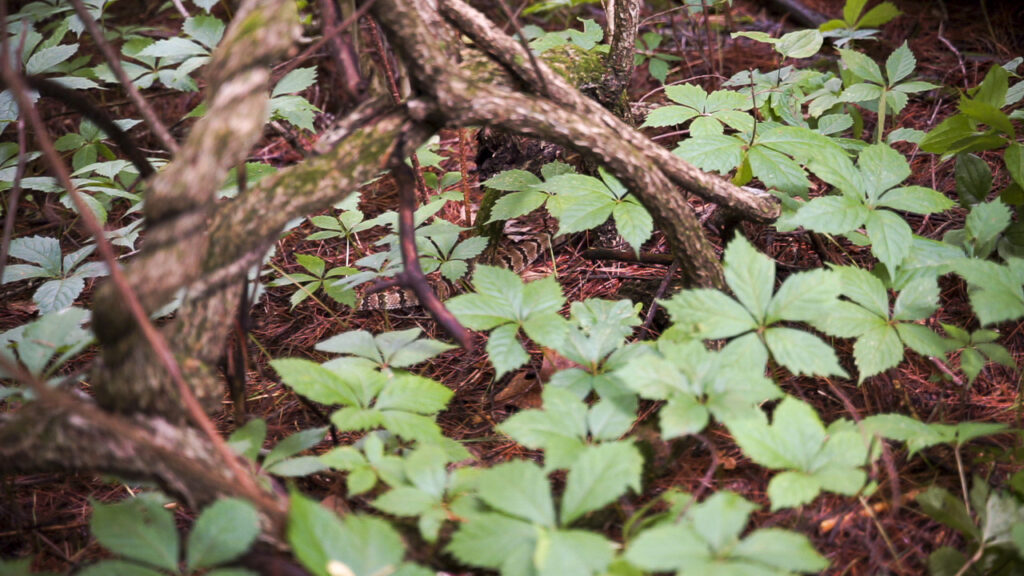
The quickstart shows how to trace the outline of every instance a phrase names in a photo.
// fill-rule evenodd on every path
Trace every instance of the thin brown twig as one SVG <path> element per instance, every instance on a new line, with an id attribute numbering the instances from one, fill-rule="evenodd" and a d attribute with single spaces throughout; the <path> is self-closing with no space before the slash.
<path id="1" fill-rule="evenodd" d="M 539 81 L 539 84 L 545 97 L 549 95 L 549 89 L 547 85 L 546 78 L 542 72 L 535 55 L 530 47 L 515 15 L 509 9 L 505 0 L 498 0 L 500 6 L 512 25 L 516 35 L 519 39 L 520 43 L 527 54 L 533 69 Z"/>
<path id="2" fill-rule="evenodd" d="M 27 90 L 24 80 L 10 68 L 9 60 L 3 57 L 0 66 L 0 75 L 12 91 L 18 103 L 20 112 L 26 117 L 35 134 L 36 140 L 57 180 L 68 192 L 86 229 L 95 239 L 99 253 L 108 266 L 111 280 L 124 300 L 146 339 L 176 385 L 187 412 L 191 419 L 208 438 L 214 450 L 231 472 L 243 493 L 266 510 L 280 514 L 282 510 L 255 483 L 250 475 L 245 471 L 203 410 L 191 389 L 185 381 L 179 365 L 166 340 L 151 322 L 137 295 L 128 282 L 118 263 L 112 246 L 106 238 L 101 225 L 72 182 L 68 170 L 55 149 L 40 115 L 27 95 Z"/>
<path id="3" fill-rule="evenodd" d="M 670 266 L 651 301 L 651 303 L 642 325 L 640 334 L 650 336 L 654 335 L 651 329 L 658 306 L 658 301 L 665 293 L 668 289 L 672 278 L 675 274 L 679 265 L 677 260 L 672 260 Z"/>
<path id="4" fill-rule="evenodd" d="M 398 214 L 400 247 L 403 261 L 403 270 L 397 277 L 400 284 L 413 292 L 421 304 L 443 329 L 466 350 L 471 350 L 473 346 L 472 337 L 468 331 L 441 302 L 429 285 L 420 265 L 415 242 L 415 229 L 414 214 L 416 205 L 415 182 L 413 171 L 403 160 L 402 147 L 397 146 L 389 164 L 398 189 L 399 201 L 399 210 Z"/>
<path id="5" fill-rule="evenodd" d="M 102 31 L 81 0 L 70 0 L 78 16 L 92 37 L 98 48 L 147 125 L 167 151 L 176 154 L 178 150 L 178 145 L 151 107 L 144 99 L 121 65 L 120 59 L 117 54 L 106 40 Z"/>
<path id="6" fill-rule="evenodd" d="M 401 94 L 398 87 L 396 75 L 390 64 L 379 25 L 375 20 L 371 20 L 370 32 L 374 47 L 377 52 L 384 75 L 387 81 L 390 96 L 395 105 L 400 105 L 402 101 Z M 427 187 L 422 175 L 421 168 L 417 155 L 414 151 L 409 157 L 412 165 L 416 187 L 415 189 L 423 195 L 427 194 Z"/>
<path id="7" fill-rule="evenodd" d="M 290 72 L 314 53 L 318 50 L 336 34 L 349 26 L 355 21 L 360 18 L 366 13 L 376 0 L 369 0 L 361 6 L 350 16 L 340 23 L 325 30 L 323 35 L 320 39 L 313 43 L 297 56 L 289 61 L 275 68 L 275 73 L 283 76 Z"/>

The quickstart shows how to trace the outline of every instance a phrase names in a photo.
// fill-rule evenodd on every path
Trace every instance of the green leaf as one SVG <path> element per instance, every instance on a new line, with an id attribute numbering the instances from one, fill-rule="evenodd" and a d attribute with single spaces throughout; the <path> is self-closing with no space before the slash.
<path id="1" fill-rule="evenodd" d="M 581 530 L 553 530 L 544 535 L 548 537 L 539 541 L 534 559 L 540 576 L 590 576 L 603 574 L 608 565 L 614 557 L 614 546 L 604 536 Z"/>
<path id="2" fill-rule="evenodd" d="M 471 565 L 496 569 L 501 568 L 503 574 L 532 574 L 533 555 L 538 536 L 538 529 L 532 524 L 494 513 L 476 514 L 459 525 L 446 550 L 461 561 Z"/>
<path id="3" fill-rule="evenodd" d="M 888 79 L 888 85 L 892 86 L 910 75 L 913 71 L 916 65 L 916 60 L 906 41 L 903 44 L 891 53 L 886 62 L 886 75 Z"/>
<path id="4" fill-rule="evenodd" d="M 84 280 L 79 277 L 70 277 L 46 282 L 37 289 L 32 298 L 41 313 L 46 314 L 63 310 L 71 306 L 84 289 Z"/>
<path id="5" fill-rule="evenodd" d="M 904 358 L 903 345 L 895 329 L 879 319 L 879 325 L 872 329 L 865 332 L 858 337 L 854 347 L 854 356 L 859 372 L 858 384 L 862 382 L 867 378 L 883 372 L 897 365 Z"/>
<path id="6" fill-rule="evenodd" d="M 179 555 L 179 539 L 172 513 L 162 507 L 162 503 L 154 498 L 139 497 L 109 505 L 93 502 L 93 512 L 90 521 L 90 529 L 93 535 L 104 547 L 126 558 L 171 571 L 177 571 Z"/>
<path id="7" fill-rule="evenodd" d="M 281 377 L 282 381 L 298 393 L 311 400 L 322 404 L 360 406 L 359 396 L 353 388 L 350 383 L 334 372 L 316 363 L 304 359 L 293 358 L 272 360 L 271 365 Z"/>
<path id="8" fill-rule="evenodd" d="M 690 396 L 682 394 L 677 394 L 670 399 L 668 403 L 659 410 L 659 426 L 665 440 L 701 432 L 708 424 L 710 417 L 708 409 Z"/>
<path id="9" fill-rule="evenodd" d="M 765 323 L 768 324 L 783 320 L 813 322 L 821 318 L 823 310 L 830 310 L 836 303 L 841 287 L 840 276 L 821 269 L 791 275 L 785 281 L 770 302 L 765 317 Z"/>
<path id="10" fill-rule="evenodd" d="M 821 492 L 821 485 L 816 477 L 800 472 L 783 472 L 774 476 L 768 484 L 768 497 L 772 502 L 772 512 L 784 508 L 794 508 L 812 502 Z"/>
<path id="11" fill-rule="evenodd" d="M 723 268 L 726 282 L 733 291 L 737 298 L 759 325 L 764 323 L 765 315 L 772 297 L 775 275 L 775 264 L 773 260 L 757 251 L 741 234 L 730 242 L 725 251 Z"/>
<path id="12" fill-rule="evenodd" d="M 921 214 L 929 214 L 941 212 L 953 208 L 954 202 L 941 193 L 929 188 L 918 186 L 909 186 L 893 189 L 887 192 L 876 202 L 876 206 L 882 206 L 898 210 Z"/>
<path id="13" fill-rule="evenodd" d="M 496 201 L 491 210 L 491 217 L 488 223 L 516 218 L 523 216 L 542 206 L 550 197 L 547 193 L 531 190 L 513 192 L 503 195 Z"/>
<path id="14" fill-rule="evenodd" d="M 857 23 L 859 28 L 875 28 L 887 23 L 902 14 L 898 8 L 890 2 L 886 1 L 878 4 L 861 17 Z M 861 2 L 862 6 L 865 3 Z"/>
<path id="15" fill-rule="evenodd" d="M 895 213 L 885 210 L 877 210 L 870 213 L 865 224 L 868 235 L 872 243 L 872 253 L 890 270 L 896 270 L 905 257 L 909 254 L 912 241 L 912 232 L 906 221 Z"/>
<path id="16" fill-rule="evenodd" d="M 266 435 L 267 428 L 265 420 L 261 419 L 254 419 L 249 421 L 243 426 L 235 430 L 228 439 L 228 444 L 231 449 L 237 453 L 251 460 L 255 460 L 259 453 Z"/>
<path id="17" fill-rule="evenodd" d="M 319 351 L 342 354 L 349 354 L 366 358 L 376 363 L 384 363 L 383 359 L 372 334 L 364 330 L 357 330 L 340 333 L 316 344 L 315 349 Z"/>
<path id="18" fill-rule="evenodd" d="M 131 562 L 119 560 L 105 560 L 91 565 L 76 573 L 80 576 L 165 576 L 165 573 Z M 9 576 L 26 576 L 31 573 L 27 570 L 22 573 L 13 573 Z M 8 576 L 5 572 L 3 576 Z"/>
<path id="19" fill-rule="evenodd" d="M 532 449 L 545 449 L 545 470 L 565 468 L 572 464 L 584 448 L 587 431 L 587 408 L 573 392 L 548 386 L 542 392 L 543 410 L 527 410 L 511 416 L 498 427 L 500 431 L 510 436 L 522 445 Z"/>
<path id="20" fill-rule="evenodd" d="M 479 497 L 493 508 L 514 517 L 544 526 L 553 527 L 555 523 L 555 514 L 548 481 L 542 469 L 534 463 L 527 461 L 512 461 L 495 466 L 481 474 L 478 483 Z"/>
<path id="21" fill-rule="evenodd" d="M 834 351 L 830 346 L 814 335 L 802 331 L 784 327 L 773 327 L 765 330 L 764 335 L 765 344 L 775 360 L 794 374 L 825 376 L 832 375 L 846 377 L 847 373 L 839 364 Z"/>
<path id="22" fill-rule="evenodd" d="M 670 105 L 654 109 L 647 116 L 640 128 L 653 127 L 668 127 L 682 124 L 690 120 L 699 115 L 699 111 L 689 107 Z"/>
<path id="23" fill-rule="evenodd" d="M 185 19 L 182 29 L 186 34 L 212 50 L 218 45 L 223 35 L 225 28 L 224 23 L 217 18 L 205 15 L 199 15 Z"/>
<path id="24" fill-rule="evenodd" d="M 1010 175 L 1015 183 L 1019 186 L 1024 187 L 1024 149 L 1019 142 L 1011 142 L 1004 152 L 1004 162 Z"/>
<path id="25" fill-rule="evenodd" d="M 748 152 L 748 158 L 753 174 L 767 186 L 792 194 L 801 195 L 805 193 L 811 185 L 803 169 L 798 163 L 781 153 L 764 146 L 755 146 Z"/>
<path id="26" fill-rule="evenodd" d="M 27 261 L 40 266 L 52 277 L 59 277 L 62 272 L 62 261 L 60 244 L 57 238 L 36 236 L 11 239 L 8 256 Z"/>
<path id="27" fill-rule="evenodd" d="M 306 476 L 323 471 L 328 467 L 315 456 L 301 456 L 283 460 L 265 468 L 266 472 L 273 475 L 285 477 L 297 477 Z"/>
<path id="28" fill-rule="evenodd" d="M 280 79 L 275 86 L 271 94 L 271 98 L 289 94 L 293 94 L 305 90 L 315 83 L 317 76 L 317 72 L 316 67 L 301 67 L 293 70 Z"/>
<path id="29" fill-rule="evenodd" d="M 881 86 L 887 85 L 877 64 L 867 56 L 854 50 L 838 49 L 844 64 L 849 70 L 859 77 Z"/>
<path id="30" fill-rule="evenodd" d="M 79 44 L 75 44 L 57 45 L 43 48 L 35 52 L 28 60 L 25 65 L 25 73 L 28 75 L 37 75 L 55 72 L 54 68 L 66 61 L 78 52 Z"/>
<path id="31" fill-rule="evenodd" d="M 269 468 L 280 462 L 314 446 L 324 440 L 325 434 L 327 431 L 327 427 L 319 427 L 299 431 L 290 435 L 277 443 L 264 460 L 263 465 L 265 468 Z"/>
<path id="32" fill-rule="evenodd" d="M 823 571 L 829 566 L 829 561 L 817 552 L 806 536 L 777 528 L 767 528 L 756 530 L 736 545 L 731 555 L 790 572 L 815 573 Z"/>
<path id="33" fill-rule="evenodd" d="M 817 53 L 823 42 L 823 38 L 821 32 L 815 29 L 811 29 L 787 33 L 783 35 L 775 45 L 775 49 L 786 58 L 807 58 Z"/>
<path id="34" fill-rule="evenodd" d="M 318 576 L 331 576 L 350 573 L 356 576 L 371 576 L 390 572 L 399 565 L 404 555 L 404 546 L 398 533 L 383 519 L 351 514 L 342 520 L 332 512 L 297 492 L 292 491 L 287 531 L 288 541 L 302 565 Z"/>
<path id="35" fill-rule="evenodd" d="M 483 186 L 497 190 L 508 191 L 512 192 L 517 191 L 529 191 L 533 186 L 543 183 L 538 177 L 531 173 L 524 170 L 507 170 L 497 174 L 486 181 L 482 183 Z"/>
<path id="36" fill-rule="evenodd" d="M 845 266 L 835 269 L 841 280 L 843 294 L 878 317 L 888 320 L 889 314 L 889 298 L 885 287 L 880 279 L 866 270 L 851 266 Z"/>
<path id="37" fill-rule="evenodd" d="M 1009 117 L 996 106 L 991 105 L 976 99 L 974 100 L 967 99 L 962 97 L 960 103 L 960 110 L 971 119 L 989 126 L 1004 134 L 1014 137 L 1015 131 L 1012 122 Z"/>
<path id="38" fill-rule="evenodd" d="M 672 298 L 661 303 L 671 316 L 674 324 L 695 338 L 708 339 L 726 338 L 739 335 L 757 328 L 758 324 L 747 309 L 728 296 L 716 290 L 704 289 L 693 289 L 680 292 Z"/>
<path id="39" fill-rule="evenodd" d="M 1010 209 L 1007 205 L 996 199 L 990 202 L 978 204 L 971 208 L 971 212 L 967 217 L 965 228 L 970 236 L 975 239 L 975 246 L 981 247 L 991 242 L 1003 231 L 1009 227 L 1011 220 L 1011 214 Z"/>
<path id="40" fill-rule="evenodd" d="M 894 304 L 892 317 L 896 320 L 906 320 L 913 321 L 926 319 L 932 315 L 938 307 L 939 291 L 938 284 L 934 278 L 918 278 L 908 283 L 901 291 Z"/>
<path id="41" fill-rule="evenodd" d="M 413 374 L 402 373 L 392 377 L 387 381 L 377 397 L 375 408 L 382 411 L 389 410 L 403 411 L 427 415 L 434 414 L 444 409 L 454 393 L 451 389 L 434 380 Z"/>
<path id="42" fill-rule="evenodd" d="M 410 487 L 396 487 L 385 493 L 373 501 L 373 506 L 379 510 L 395 516 L 421 516 L 440 502 L 437 498 L 416 488 Z"/>
<path id="43" fill-rule="evenodd" d="M 696 84 L 683 84 L 666 87 L 665 92 L 667 97 L 671 100 L 699 111 L 703 111 L 707 98 L 707 93 L 702 87 Z"/>
<path id="44" fill-rule="evenodd" d="M 801 226 L 824 234 L 843 234 L 851 231 L 861 226 L 868 217 L 870 213 L 860 200 L 853 196 L 844 194 L 840 196 L 828 196 L 815 198 L 800 206 L 798 212 L 789 221 L 795 226 Z"/>
<path id="45" fill-rule="evenodd" d="M 739 165 L 743 157 L 744 142 L 731 135 L 711 135 L 698 138 L 692 138 L 682 141 L 672 153 L 706 171 L 716 171 L 720 173 L 727 173 Z"/>
<path id="46" fill-rule="evenodd" d="M 254 507 L 246 501 L 231 498 L 219 500 L 204 510 L 197 520 L 188 540 L 187 565 L 190 570 L 209 568 L 235 560 L 248 550 L 260 532 L 260 524 L 259 517 Z"/>
<path id="47" fill-rule="evenodd" d="M 612 212 L 618 232 L 638 255 L 641 247 L 651 236 L 653 232 L 653 220 L 650 214 L 643 205 L 635 202 L 625 201 L 616 204 Z"/>
<path id="48" fill-rule="evenodd" d="M 635 446 L 626 442 L 614 442 L 588 447 L 569 469 L 561 507 L 561 525 L 568 525 L 583 515 L 606 505 L 615 500 L 631 487 L 635 492 L 640 492 L 640 475 L 643 465 L 643 458 Z"/>
<path id="49" fill-rule="evenodd" d="M 529 360 L 529 356 L 519 341 L 517 336 L 519 329 L 516 325 L 506 324 L 491 331 L 486 348 L 489 357 L 496 370 L 495 378 L 499 378 L 506 373 L 522 366 Z"/>

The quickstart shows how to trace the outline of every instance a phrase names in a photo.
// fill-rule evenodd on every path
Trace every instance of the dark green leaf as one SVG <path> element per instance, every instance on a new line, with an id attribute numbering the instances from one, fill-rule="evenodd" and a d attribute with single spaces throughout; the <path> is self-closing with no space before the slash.
<path id="1" fill-rule="evenodd" d="M 188 539 L 187 564 L 190 570 L 208 568 L 233 561 L 247 551 L 261 531 L 259 517 L 254 507 L 246 501 L 228 498 L 219 500 L 205 509 L 198 519 Z"/>

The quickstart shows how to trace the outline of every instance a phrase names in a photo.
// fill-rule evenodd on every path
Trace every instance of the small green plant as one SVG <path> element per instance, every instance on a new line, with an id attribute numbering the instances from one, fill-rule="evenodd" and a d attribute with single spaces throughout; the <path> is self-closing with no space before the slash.
<path id="1" fill-rule="evenodd" d="M 80 308 L 70 307 L 62 310 L 45 314 L 33 322 L 14 328 L 0 334 L 0 355 L 11 364 L 21 366 L 34 376 L 53 385 L 60 381 L 54 376 L 66 363 L 85 349 L 93 340 L 91 332 L 82 326 L 89 321 L 90 313 Z M 0 399 L 21 393 L 29 395 L 23 388 L 0 386 Z M 15 377 L 0 367 L 0 380 Z"/>
<path id="2" fill-rule="evenodd" d="M 276 287 L 294 285 L 299 289 L 291 295 L 290 301 L 292 309 L 322 288 L 326 294 L 337 302 L 352 306 L 356 305 L 356 296 L 354 291 L 350 288 L 333 281 L 339 278 L 352 275 L 357 272 L 356 268 L 341 266 L 332 268 L 328 270 L 326 262 L 317 256 L 305 254 L 297 254 L 296 260 L 308 273 L 282 274 L 282 277 L 269 282 L 268 286 Z"/>
<path id="3" fill-rule="evenodd" d="M 12 239 L 9 252 L 9 256 L 31 263 L 29 264 L 10 264 L 5 268 L 1 284 L 5 284 L 38 278 L 48 280 L 37 288 L 33 295 L 33 300 L 42 314 L 61 310 L 71 306 L 85 288 L 85 279 L 106 275 L 108 271 L 105 262 L 85 262 L 97 246 L 88 245 L 66 256 L 62 256 L 60 244 L 56 238 L 37 236 L 18 238 Z"/>
<path id="4" fill-rule="evenodd" d="M 777 363 L 798 374 L 847 376 L 830 345 L 810 333 L 778 324 L 785 322 L 812 322 L 837 303 L 841 285 L 837 275 L 824 270 L 814 270 L 789 276 L 774 295 L 775 262 L 759 252 L 742 236 L 737 236 L 728 246 L 725 253 L 724 266 L 726 282 L 735 295 L 735 299 L 720 291 L 709 289 L 691 289 L 682 291 L 663 303 L 675 323 L 665 334 L 676 340 L 731 339 L 721 353 L 747 359 L 753 365 L 765 366 L 770 354 Z"/>
<path id="5" fill-rule="evenodd" d="M 925 81 L 906 80 L 916 68 L 916 59 L 905 41 L 900 47 L 893 51 L 886 61 L 884 79 L 880 67 L 866 55 L 852 50 L 839 49 L 844 67 L 844 79 L 846 87 L 838 98 L 844 102 L 857 103 L 878 113 L 878 121 L 876 143 L 884 142 L 885 114 L 898 115 L 908 103 L 908 95 L 935 89 L 941 87 Z"/>
<path id="6" fill-rule="evenodd" d="M 741 538 L 751 512 L 757 509 L 756 505 L 731 492 L 724 491 L 715 494 L 703 502 L 690 506 L 681 519 L 672 518 L 642 532 L 629 544 L 625 557 L 633 565 L 649 572 L 663 572 L 676 571 L 676 575 L 691 574 L 757 574 L 781 576 L 797 573 L 818 573 L 828 567 L 828 561 L 816 551 L 805 536 L 777 528 L 757 529 Z"/>
<path id="7" fill-rule="evenodd" d="M 968 387 L 972 384 L 988 362 L 995 362 L 1011 370 L 1016 369 L 1016 363 L 1006 348 L 996 342 L 1000 335 L 997 331 L 992 330 L 980 329 L 971 332 L 955 326 L 943 323 L 942 326 L 951 340 L 951 349 L 960 351 L 960 368 L 967 377 Z"/>
<path id="8" fill-rule="evenodd" d="M 509 192 L 498 199 L 492 208 L 490 222 L 512 219 L 529 213 L 543 206 L 559 221 L 558 235 L 580 232 L 602 225 L 610 218 L 614 218 L 617 230 L 635 251 L 639 252 L 640 246 L 649 239 L 653 231 L 653 218 L 616 178 L 602 169 L 598 170 L 600 178 L 578 174 L 568 165 L 556 161 L 541 167 L 543 180 L 524 170 L 509 170 L 500 173 L 483 183 L 488 188 Z"/>
<path id="9" fill-rule="evenodd" d="M 867 477 L 861 467 L 869 462 L 868 441 L 850 421 L 838 420 L 825 428 L 813 407 L 792 397 L 787 397 L 775 408 L 770 425 L 763 412 L 758 411 L 746 417 L 734 419 L 726 424 L 730 432 L 744 453 L 754 461 L 767 468 L 785 470 L 772 478 L 768 485 L 767 493 L 772 503 L 772 510 L 798 506 L 811 502 L 822 490 L 850 496 L 857 494 L 864 487 Z"/>
<path id="10" fill-rule="evenodd" d="M 477 266 L 472 280 L 476 293 L 456 296 L 446 303 L 449 310 L 467 327 L 475 330 L 490 331 L 487 347 L 487 352 L 498 377 L 525 364 L 530 359 L 518 338 L 520 330 L 537 343 L 550 347 L 556 347 L 561 343 L 568 329 L 566 321 L 558 313 L 565 303 L 559 284 L 551 277 L 525 284 L 517 274 L 509 270 L 490 266 Z"/>
<path id="11" fill-rule="evenodd" d="M 103 560 L 78 572 L 84 576 L 108 576 L 112 574 L 128 574 L 144 576 L 205 574 L 209 576 L 253 576 L 255 572 L 229 565 L 243 555 L 252 545 L 259 533 L 259 520 L 256 510 L 247 502 L 236 499 L 222 499 L 207 507 L 197 519 L 188 539 L 184 558 L 181 557 L 181 543 L 172 512 L 162 505 L 166 502 L 158 495 L 145 494 L 116 504 L 108 505 L 93 501 L 93 512 L 90 522 L 91 532 L 97 541 L 120 558 L 109 560 Z"/>
<path id="12" fill-rule="evenodd" d="M 910 166 L 902 155 L 885 144 L 876 144 L 866 148 L 859 154 L 857 167 L 846 157 L 833 157 L 827 162 L 812 162 L 811 168 L 817 176 L 840 191 L 841 195 L 831 195 L 813 199 L 800 207 L 798 212 L 787 220 L 787 225 L 800 226 L 825 234 L 849 234 L 864 226 L 873 253 L 892 276 L 910 252 L 913 233 L 907 221 L 894 210 L 925 214 L 937 213 L 952 208 L 953 202 L 937 191 L 920 186 L 899 186 L 910 174 Z"/>
<path id="13" fill-rule="evenodd" d="M 644 32 L 637 41 L 634 59 L 634 66 L 639 67 L 646 63 L 651 76 L 664 85 L 666 82 L 672 63 L 679 62 L 683 59 L 677 55 L 657 51 L 665 38 L 660 32 Z"/>
<path id="14" fill-rule="evenodd" d="M 841 47 L 856 40 L 875 39 L 875 35 L 879 32 L 878 28 L 902 14 L 891 2 L 885 1 L 876 5 L 866 12 L 864 10 L 868 0 L 847 0 L 843 9 L 843 18 L 830 20 L 822 24 L 819 29 L 824 37 L 833 38 L 834 46 Z"/>

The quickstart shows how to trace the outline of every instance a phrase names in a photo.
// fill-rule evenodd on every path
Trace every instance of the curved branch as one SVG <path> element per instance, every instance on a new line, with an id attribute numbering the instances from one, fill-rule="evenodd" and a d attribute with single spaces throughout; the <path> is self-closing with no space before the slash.
<path id="1" fill-rule="evenodd" d="M 543 79 L 538 78 L 533 67 L 525 65 L 526 58 L 521 46 L 510 37 L 497 30 L 485 16 L 460 0 L 439 0 L 441 14 L 473 40 L 474 44 L 514 73 L 537 94 L 544 94 L 551 100 L 578 113 L 590 123 L 606 125 L 618 135 L 612 142 L 619 146 L 627 143 L 642 152 L 650 162 L 658 166 L 673 183 L 709 202 L 715 203 L 745 219 L 762 223 L 773 221 L 779 214 L 779 204 L 769 195 L 757 195 L 738 187 L 719 177 L 704 172 L 655 143 L 582 94 L 563 78 L 541 62 L 538 68 L 543 74 Z M 452 71 L 448 70 L 437 79 L 452 77 Z M 444 86 L 426 86 L 429 93 Z M 423 54 L 426 49 L 420 48 L 410 56 Z M 403 31 L 403 38 L 411 35 L 410 31 Z M 435 53 L 418 57 L 436 57 Z M 548 92 L 542 92 L 542 86 L 548 86 Z M 407 25 L 413 25 L 411 21 L 403 21 Z"/>

